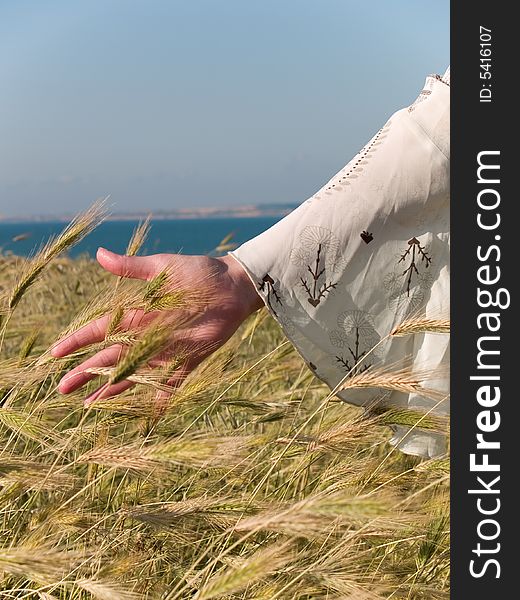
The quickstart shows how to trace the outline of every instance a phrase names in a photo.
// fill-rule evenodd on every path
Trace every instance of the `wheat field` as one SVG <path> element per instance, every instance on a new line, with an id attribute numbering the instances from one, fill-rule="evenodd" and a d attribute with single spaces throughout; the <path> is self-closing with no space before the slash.
<path id="1" fill-rule="evenodd" d="M 117 330 L 117 322 L 125 308 L 150 299 L 150 286 L 114 279 L 88 258 L 68 259 L 63 252 L 93 229 L 102 217 L 99 205 L 80 217 L 29 260 L 0 254 L 0 598 L 133 600 L 137 599 L 322 600 L 428 599 L 449 598 L 449 463 L 447 458 L 424 461 L 401 454 L 389 445 L 389 423 L 408 423 L 414 416 L 394 410 L 370 412 L 340 402 L 316 379 L 264 309 L 248 319 L 230 341 L 193 372 L 183 386 L 158 405 L 161 379 L 142 372 L 141 365 L 157 347 L 160 331 L 152 332 L 145 342 Z M 132 363 L 99 374 L 107 380 L 132 377 L 137 385 L 120 396 L 84 406 L 83 400 L 95 384 L 65 396 L 57 392 L 59 378 L 95 349 L 89 348 L 64 359 L 51 358 L 49 348 L 60 336 L 107 312 L 113 312 L 112 338 L 134 350 Z M 428 330 L 446 334 L 448 323 L 417 320 L 400 326 L 394 335 L 412 335 Z M 364 373 L 363 387 L 402 385 L 402 374 Z M 137 253 L 147 232 L 144 225 L 129 243 L 129 253 Z M 180 292 L 170 303 L 191 298 Z M 426 425 L 437 428 L 446 426 L 431 419 Z"/>

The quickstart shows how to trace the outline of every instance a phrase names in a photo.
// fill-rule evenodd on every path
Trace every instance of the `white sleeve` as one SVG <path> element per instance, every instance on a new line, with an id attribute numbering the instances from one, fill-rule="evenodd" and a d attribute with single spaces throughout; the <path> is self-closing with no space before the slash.
<path id="1" fill-rule="evenodd" d="M 410 315 L 438 317 L 449 315 L 449 79 L 428 76 L 424 89 L 412 105 L 395 113 L 360 152 L 320 190 L 277 224 L 231 253 L 246 270 L 271 313 L 315 374 L 333 389 L 348 373 L 352 375 L 369 368 L 413 361 L 413 369 L 434 373 L 426 385 L 448 395 L 448 383 L 445 371 L 449 350 L 449 336 L 430 333 L 387 339 L 389 332 Z M 423 395 L 363 389 L 338 392 L 340 398 L 353 404 L 373 406 L 375 402 L 442 414 L 449 413 L 448 400 L 441 402 Z M 420 429 L 408 432 L 406 427 L 395 425 L 393 442 L 405 452 L 425 456 L 434 456 L 444 453 L 444 435 Z"/>

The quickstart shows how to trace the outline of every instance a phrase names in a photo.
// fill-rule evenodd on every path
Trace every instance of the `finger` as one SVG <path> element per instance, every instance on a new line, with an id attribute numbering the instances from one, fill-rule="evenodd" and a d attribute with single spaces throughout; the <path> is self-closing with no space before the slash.
<path id="1" fill-rule="evenodd" d="M 166 407 L 166 403 L 173 393 L 179 388 L 194 369 L 202 362 L 203 358 L 200 354 L 197 357 L 193 356 L 182 365 L 167 379 L 166 384 L 170 389 L 168 391 L 164 390 L 159 390 L 156 394 L 156 400 L 158 403 L 159 410 Z"/>
<path id="2" fill-rule="evenodd" d="M 56 343 L 50 350 L 52 356 L 58 358 L 63 357 L 85 346 L 102 342 L 105 338 L 108 327 L 112 320 L 112 314 L 108 314 L 91 322 Z M 146 315 L 143 310 L 133 310 L 127 312 L 118 327 L 124 330 L 140 326 L 152 321 L 156 318 L 156 314 L 150 313 Z"/>
<path id="3" fill-rule="evenodd" d="M 50 351 L 53 357 L 60 358 L 65 356 L 85 346 L 103 341 L 105 337 L 106 331 L 112 315 L 106 315 L 89 323 L 68 336 L 60 340 L 54 344 Z"/>
<path id="4" fill-rule="evenodd" d="M 175 377 L 172 377 L 167 380 L 166 385 L 170 387 L 170 390 L 158 390 L 155 399 L 155 403 L 157 411 L 157 416 L 163 415 L 168 406 L 168 402 L 172 395 L 182 384 L 190 373 L 195 367 L 190 370 L 186 369 L 181 370 Z"/>
<path id="5" fill-rule="evenodd" d="M 216 340 L 208 339 L 208 327 L 206 323 L 202 323 L 194 326 L 173 329 L 168 345 L 157 355 L 148 361 L 148 365 L 153 368 L 158 367 L 165 367 L 175 359 L 179 366 L 177 368 L 179 369 L 187 364 L 194 365 L 193 368 L 222 345 L 221 340 Z M 173 320 L 173 326 L 178 325 L 177 311 Z M 186 318 L 186 322 L 189 322 L 189 318 Z"/>
<path id="6" fill-rule="evenodd" d="M 115 396 L 136 385 L 133 382 L 125 380 L 116 384 L 110 385 L 105 384 L 99 388 L 94 392 L 85 398 L 84 402 L 84 406 L 87 407 L 91 405 L 92 403 Z"/>
<path id="7" fill-rule="evenodd" d="M 58 385 L 58 389 L 60 393 L 67 394 L 73 392 L 98 375 L 86 372 L 86 369 L 108 367 L 116 364 L 121 354 L 122 349 L 122 345 L 114 345 L 102 350 L 73 369 L 62 378 Z"/>
<path id="8" fill-rule="evenodd" d="M 96 257 L 100 265 L 106 270 L 118 276 L 133 278 L 144 280 L 151 280 L 160 271 L 164 262 L 164 255 L 152 255 L 143 257 L 119 255 L 103 248 L 99 248 Z"/>
<path id="9" fill-rule="evenodd" d="M 159 390 L 156 395 L 156 399 L 159 405 L 164 405 L 170 397 L 183 383 L 190 373 L 197 367 L 221 345 L 221 341 L 208 341 L 205 327 L 200 326 L 191 329 L 178 331 L 168 349 L 148 362 L 149 367 L 165 367 L 172 358 L 172 356 L 176 356 L 182 361 L 172 374 L 166 378 L 165 384 L 171 388 L 171 390 Z"/>

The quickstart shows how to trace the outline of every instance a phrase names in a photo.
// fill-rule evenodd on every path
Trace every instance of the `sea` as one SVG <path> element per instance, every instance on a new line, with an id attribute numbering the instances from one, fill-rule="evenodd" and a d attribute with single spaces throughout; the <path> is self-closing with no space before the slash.
<path id="1" fill-rule="evenodd" d="M 260 217 L 231 217 L 161 220 L 152 221 L 150 235 L 139 254 L 168 253 L 197 254 L 218 254 L 216 250 L 224 239 L 231 236 L 227 243 L 237 246 L 263 232 L 283 217 L 280 216 Z M 22 256 L 30 256 L 51 237 L 60 233 L 67 224 L 63 222 L 29 222 L 0 222 L 0 255 L 11 254 Z M 97 248 L 101 246 L 118 253 L 124 253 L 133 231 L 139 221 L 125 220 L 111 220 L 102 223 L 83 240 L 66 253 L 73 258 L 82 255 L 95 256 Z"/>

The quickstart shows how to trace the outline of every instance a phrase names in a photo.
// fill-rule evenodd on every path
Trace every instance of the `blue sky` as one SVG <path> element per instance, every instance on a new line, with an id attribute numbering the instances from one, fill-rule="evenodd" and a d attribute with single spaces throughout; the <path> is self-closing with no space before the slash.
<path id="1" fill-rule="evenodd" d="M 113 211 L 152 210 L 180 207 L 304 201 L 346 163 L 394 111 L 412 102 L 421 89 L 426 74 L 443 71 L 449 63 L 449 0 L 248 0 L 0 0 L 0 216 L 74 212 L 89 205 L 95 198 L 110 194 Z"/>

